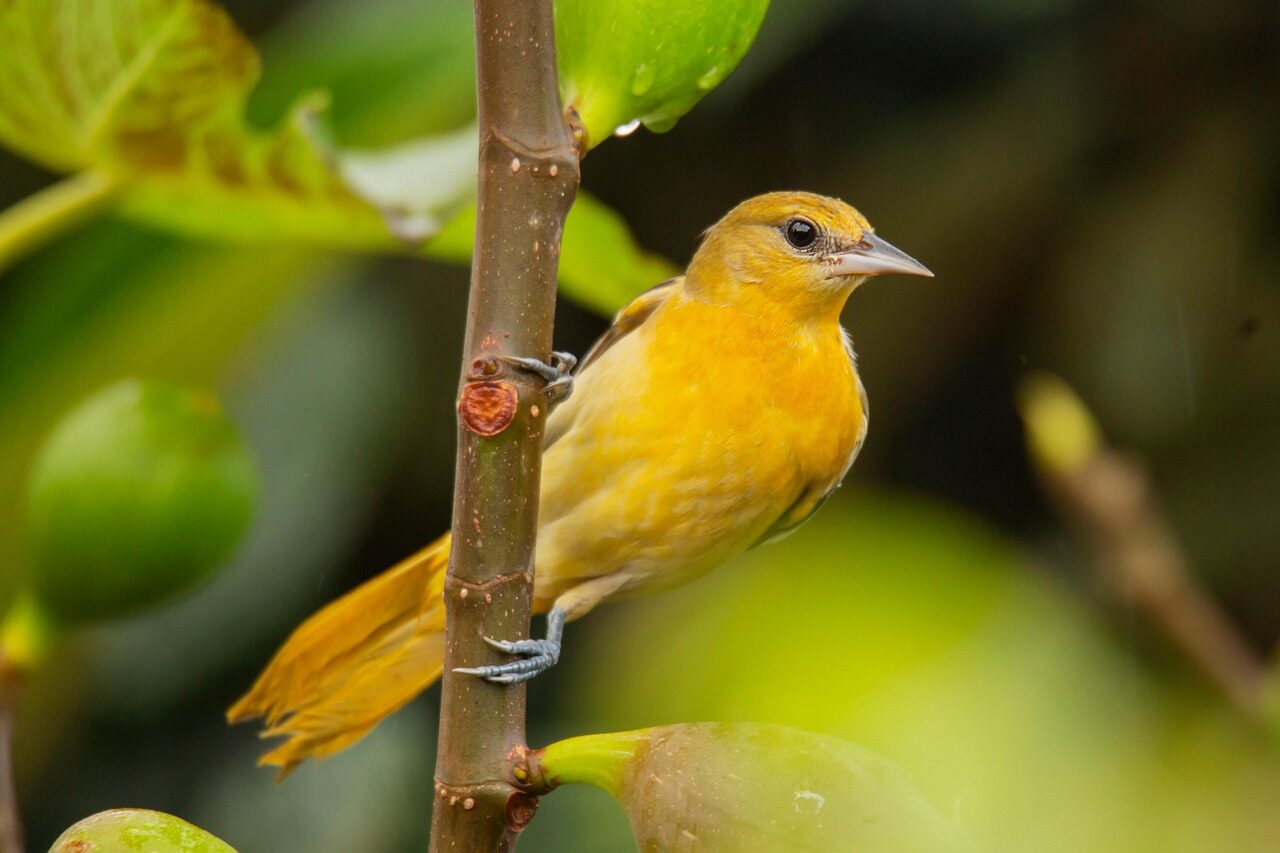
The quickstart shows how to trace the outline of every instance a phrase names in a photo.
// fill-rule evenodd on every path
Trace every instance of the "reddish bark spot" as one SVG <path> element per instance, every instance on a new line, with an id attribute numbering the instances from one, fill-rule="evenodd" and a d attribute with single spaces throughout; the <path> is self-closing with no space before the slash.
<path id="1" fill-rule="evenodd" d="M 494 436 L 506 429 L 513 421 L 517 408 L 518 396 L 515 386 L 507 381 L 481 382 L 469 384 L 463 389 L 459 403 L 459 411 L 464 423 L 469 430 L 481 436 Z"/>
<path id="2" fill-rule="evenodd" d="M 522 792 L 516 792 L 508 797 L 505 808 L 505 816 L 507 824 L 511 829 L 518 831 L 522 830 L 532 821 L 538 806 L 538 799 Z"/>

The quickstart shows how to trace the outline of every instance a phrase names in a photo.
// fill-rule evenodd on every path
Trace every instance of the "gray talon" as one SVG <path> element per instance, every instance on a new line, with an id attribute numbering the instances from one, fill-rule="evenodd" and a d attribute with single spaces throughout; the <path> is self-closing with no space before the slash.
<path id="1" fill-rule="evenodd" d="M 573 371 L 577 364 L 577 358 L 569 352 L 553 352 L 550 363 L 545 363 L 535 358 L 512 356 L 503 356 L 502 360 L 509 364 L 529 371 L 537 375 L 547 383 L 545 389 L 550 407 L 553 408 L 570 397 L 573 387 Z"/>
<path id="2" fill-rule="evenodd" d="M 548 630 L 546 639 L 532 639 L 512 641 L 498 640 L 487 637 L 482 638 L 487 644 L 505 653 L 521 655 L 526 657 L 503 664 L 469 668 L 455 668 L 454 672 L 479 676 L 493 683 L 510 684 L 529 680 L 555 665 L 558 661 L 561 650 L 561 641 L 565 619 L 563 612 L 553 609 L 548 615 Z"/>

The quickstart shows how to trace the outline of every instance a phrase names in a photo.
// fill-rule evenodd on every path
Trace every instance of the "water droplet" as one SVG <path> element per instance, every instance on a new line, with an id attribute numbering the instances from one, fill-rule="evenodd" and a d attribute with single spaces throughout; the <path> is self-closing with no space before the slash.
<path id="1" fill-rule="evenodd" d="M 638 129 L 641 123 L 638 118 L 615 128 L 614 135 L 618 137 L 625 137 L 630 135 Z"/>
<path id="2" fill-rule="evenodd" d="M 631 89 L 632 94 L 638 97 L 643 95 L 651 89 L 654 83 L 656 76 L 656 70 L 654 66 L 647 63 L 642 63 L 636 70 L 632 80 Z"/>
<path id="3" fill-rule="evenodd" d="M 387 209 L 383 211 L 383 218 L 395 236 L 410 245 L 416 245 L 420 244 L 440 230 L 441 224 L 436 218 L 425 212 Z"/>
<path id="4" fill-rule="evenodd" d="M 713 67 L 698 78 L 697 83 L 698 88 L 704 91 L 708 91 L 720 83 L 724 76 L 718 65 Z"/>
<path id="5" fill-rule="evenodd" d="M 522 165 L 520 159 L 517 157 L 512 159 L 511 164 L 511 171 L 514 173 L 518 173 Z"/>
<path id="6" fill-rule="evenodd" d="M 668 117 L 666 118 L 656 118 L 645 122 L 645 126 L 651 131 L 655 133 L 664 133 L 670 130 L 676 125 L 677 121 L 676 117 Z"/>

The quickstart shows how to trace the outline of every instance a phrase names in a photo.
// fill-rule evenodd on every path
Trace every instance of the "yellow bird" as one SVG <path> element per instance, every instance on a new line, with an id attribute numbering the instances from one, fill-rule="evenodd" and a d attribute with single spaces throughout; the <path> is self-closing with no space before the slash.
<path id="1" fill-rule="evenodd" d="M 654 287 L 627 306 L 581 362 L 573 395 L 550 415 L 545 435 L 535 567 L 534 610 L 548 615 L 547 639 L 492 643 L 517 659 L 468 672 L 500 682 L 522 681 L 553 665 L 559 657 L 563 626 L 608 600 L 661 590 L 689 580 L 757 544 L 785 535 L 806 520 L 838 485 L 862 446 L 867 424 L 867 403 L 849 339 L 838 321 L 847 298 L 866 277 L 889 272 L 931 276 L 925 267 L 878 237 L 862 215 L 841 201 L 803 192 L 765 194 L 740 204 L 707 232 L 684 275 Z M 227 714 L 232 722 L 263 716 L 266 736 L 288 739 L 260 760 L 288 772 L 305 758 L 331 755 L 353 743 L 435 681 L 442 671 L 445 617 L 442 591 L 450 541 L 447 533 L 438 541 L 316 613 L 294 632 L 249 692 Z"/>

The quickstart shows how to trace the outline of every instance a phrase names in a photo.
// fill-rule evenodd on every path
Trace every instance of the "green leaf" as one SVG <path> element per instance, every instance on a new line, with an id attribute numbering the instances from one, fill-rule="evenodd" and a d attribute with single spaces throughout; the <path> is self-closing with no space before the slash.
<path id="1" fill-rule="evenodd" d="M 82 820 L 65 831 L 52 845 L 50 853 L 189 853 L 236 853 L 232 847 L 202 829 L 169 814 L 141 809 L 113 809 L 96 814 Z"/>
<path id="2" fill-rule="evenodd" d="M 693 3 L 682 0 L 556 0 L 556 36 L 562 95 L 565 105 L 576 110 L 592 146 L 614 134 L 625 135 L 642 123 L 657 132 L 667 130 L 736 67 L 750 46 L 764 18 L 769 0 L 714 0 Z"/>
<path id="3" fill-rule="evenodd" d="M 0 140 L 56 171 L 74 171 L 109 161 L 144 167 L 171 166 L 198 131 L 231 115 L 258 76 L 259 64 L 254 49 L 220 8 L 203 0 L 91 0 L 73 5 L 55 0 L 15 0 L 0 7 L 0 43 L 7 45 L 0 57 Z"/>
<path id="4" fill-rule="evenodd" d="M 211 129 L 176 171 L 147 172 L 122 190 L 118 207 L 122 213 L 151 225 L 198 237 L 209 237 L 238 243 L 313 244 L 359 251 L 412 252 L 475 196 L 475 151 L 472 127 L 377 152 L 339 149 L 330 145 L 323 125 L 329 97 L 318 92 L 301 100 L 275 132 L 263 135 L 240 126 Z M 398 185 L 404 189 L 393 194 L 387 188 Z"/>
<path id="5" fill-rule="evenodd" d="M 457 261 L 470 259 L 474 215 L 475 131 L 473 126 L 379 150 L 342 149 L 330 143 L 324 124 L 329 98 L 321 92 L 300 99 L 273 132 L 256 131 L 244 118 L 245 102 L 258 76 L 258 54 L 225 14 L 207 0 L 96 0 L 48 11 L 49 0 L 16 0 L 0 8 L 0 38 L 16 47 L 0 54 L 0 140 L 56 171 L 91 170 L 109 190 L 110 200 L 123 214 L 165 230 L 240 243 L 315 244 L 361 251 L 414 252 Z M 615 213 L 583 197 L 566 227 L 562 277 L 566 294 L 600 310 L 613 311 L 632 296 L 673 273 L 673 267 L 640 251 Z M 63 205 L 29 204 L 35 215 L 0 217 L 0 259 L 9 259 L 57 231 Z M 439 247 L 428 241 L 448 225 Z"/>
<path id="6" fill-rule="evenodd" d="M 96 394 L 61 421 L 39 455 L 31 479 L 27 524 L 33 568 L 31 583 L 38 604 L 58 619 L 75 621 L 121 615 L 163 599 L 206 578 L 225 559 L 246 530 L 254 510 L 258 488 L 256 470 L 237 431 L 210 394 L 167 385 L 125 381 Z"/>
<path id="7" fill-rule="evenodd" d="M 125 214 L 177 231 L 234 240 L 310 242 L 363 250 L 404 250 L 383 220 L 384 212 L 417 226 L 404 232 L 420 242 L 473 196 L 474 166 L 457 157 L 455 140 L 416 149 L 416 159 L 397 149 L 382 163 L 372 153 L 332 151 L 319 124 L 329 99 L 322 93 L 303 97 L 274 132 L 263 132 L 249 126 L 244 117 L 246 99 L 258 77 L 260 61 L 255 49 L 220 8 L 205 0 L 94 0 L 78 4 L 59 4 L 49 0 L 16 0 L 0 8 L 0 41 L 13 47 L 0 54 L 0 141 L 60 173 L 89 170 L 110 176 Z M 388 170 L 406 181 L 422 177 L 425 168 L 432 181 L 406 206 L 391 204 L 382 190 Z"/>
<path id="8" fill-rule="evenodd" d="M 779 726 L 742 723 L 699 723 L 574 738 L 547 746 L 536 769 L 550 785 L 578 782 L 598 786 L 615 796 L 627 811 L 640 850 L 748 851 L 933 851 L 970 849 L 962 834 L 937 814 L 901 768 L 870 751 L 843 740 Z"/>

